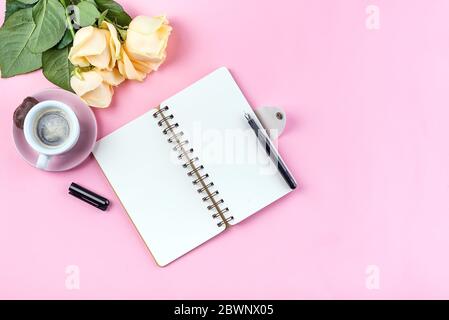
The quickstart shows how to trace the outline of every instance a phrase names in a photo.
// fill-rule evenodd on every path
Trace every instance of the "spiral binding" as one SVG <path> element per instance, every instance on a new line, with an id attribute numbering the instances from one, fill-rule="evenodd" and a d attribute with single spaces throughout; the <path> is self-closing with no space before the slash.
<path id="1" fill-rule="evenodd" d="M 219 195 L 219 191 L 210 189 L 215 186 L 213 182 L 209 181 L 210 175 L 204 172 L 205 167 L 196 163 L 200 162 L 198 157 L 190 157 L 194 152 L 193 148 L 187 149 L 186 148 L 190 141 L 183 139 L 184 134 L 182 131 L 178 131 L 179 124 L 170 122 L 170 121 L 174 119 L 174 114 L 166 114 L 166 112 L 170 110 L 168 106 L 164 106 L 154 113 L 153 117 L 158 120 L 158 127 L 164 127 L 162 131 L 164 135 L 169 135 L 168 142 L 174 145 L 173 150 L 179 153 L 178 155 L 178 159 L 185 160 L 183 167 L 188 169 L 187 176 L 196 178 L 192 182 L 192 183 L 199 186 L 197 192 L 204 195 L 201 201 L 211 203 L 206 207 L 210 211 L 215 210 L 211 217 L 214 219 L 220 219 L 221 221 L 217 223 L 218 227 L 225 225 L 227 227 L 234 218 L 233 216 L 228 216 L 229 211 L 228 207 L 221 208 L 220 205 L 224 204 L 224 199 L 217 199 Z"/>

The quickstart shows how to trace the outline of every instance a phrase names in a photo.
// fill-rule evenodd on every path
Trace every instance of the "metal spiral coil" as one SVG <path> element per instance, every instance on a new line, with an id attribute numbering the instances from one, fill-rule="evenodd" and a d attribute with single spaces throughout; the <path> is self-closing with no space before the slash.
<path id="1" fill-rule="evenodd" d="M 178 155 L 178 159 L 185 160 L 182 166 L 190 169 L 187 173 L 188 176 L 197 178 L 191 182 L 201 187 L 196 190 L 200 194 L 205 194 L 201 201 L 210 203 L 206 208 L 210 211 L 216 211 L 212 215 L 212 219 L 221 219 L 217 224 L 218 227 L 226 226 L 235 218 L 232 216 L 225 216 L 229 211 L 228 207 L 221 208 L 220 205 L 224 204 L 224 199 L 218 199 L 219 194 L 219 190 L 210 190 L 214 187 L 214 183 L 208 180 L 210 177 L 208 173 L 201 173 L 206 168 L 202 165 L 195 165 L 199 161 L 199 157 L 191 157 L 189 156 L 195 152 L 192 148 L 186 150 L 186 145 L 190 144 L 188 140 L 183 140 L 184 132 L 176 130 L 180 125 L 176 122 L 170 122 L 175 118 L 173 114 L 166 114 L 166 112 L 170 110 L 168 106 L 164 106 L 153 113 L 153 117 L 158 120 L 158 126 L 165 128 L 162 131 L 164 135 L 170 134 L 170 136 L 167 140 L 169 143 L 174 144 L 173 150 L 179 153 Z"/>
<path id="2" fill-rule="evenodd" d="M 199 161 L 199 158 L 197 157 L 195 157 L 193 158 L 186 163 L 182 165 L 184 166 L 182 167 L 186 168 L 192 165 L 194 162 Z"/>
<path id="3" fill-rule="evenodd" d="M 196 185 L 202 181 L 203 181 L 209 177 L 209 174 L 205 174 L 201 176 L 200 177 L 193 181 L 191 182 L 195 185 Z"/>

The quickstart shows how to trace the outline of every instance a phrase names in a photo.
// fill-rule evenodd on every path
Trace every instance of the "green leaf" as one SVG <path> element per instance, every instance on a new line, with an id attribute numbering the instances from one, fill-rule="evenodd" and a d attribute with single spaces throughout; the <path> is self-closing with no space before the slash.
<path id="1" fill-rule="evenodd" d="M 126 13 L 122 6 L 116 2 L 112 0 L 95 0 L 96 3 L 98 8 L 101 12 L 108 10 L 107 14 L 107 18 L 108 18 L 115 23 L 123 27 L 128 26 L 132 20 L 130 16 Z"/>
<path id="2" fill-rule="evenodd" d="M 102 12 L 98 19 L 97 24 L 99 28 L 102 24 L 102 23 L 105 19 L 109 10 L 106 10 Z"/>
<path id="3" fill-rule="evenodd" d="M 79 10 L 76 12 L 74 22 L 80 26 L 80 27 L 84 27 L 93 25 L 95 23 L 96 19 L 100 17 L 100 13 L 95 5 L 88 1 L 84 1 L 80 3 L 77 6 Z"/>
<path id="4" fill-rule="evenodd" d="M 53 47 L 61 40 L 66 30 L 65 8 L 56 0 L 40 0 L 33 9 L 33 18 L 36 26 L 31 38 L 29 48 L 36 53 L 41 53 Z"/>
<path id="5" fill-rule="evenodd" d="M 120 28 L 117 28 L 117 30 L 119 34 L 122 41 L 126 41 L 127 37 L 127 30 L 124 30 Z"/>
<path id="6" fill-rule="evenodd" d="M 59 43 L 57 44 L 56 48 L 58 49 L 62 49 L 70 45 L 73 41 L 73 37 L 71 31 L 68 29 L 67 29 L 63 37 Z"/>
<path id="7" fill-rule="evenodd" d="M 24 9 L 29 8 L 33 6 L 32 4 L 26 4 L 17 0 L 6 0 L 6 4 L 5 21 L 14 13 L 22 9 Z"/>
<path id="8" fill-rule="evenodd" d="M 17 1 L 21 2 L 25 4 L 30 4 L 28 5 L 33 4 L 34 4 L 40 0 L 19 0 Z"/>
<path id="9" fill-rule="evenodd" d="M 32 13 L 32 8 L 28 8 L 16 12 L 9 17 L 0 30 L 0 67 L 3 79 L 17 75 L 30 72 L 39 69 L 42 65 L 42 54 L 38 53 L 33 53 L 28 46 L 30 38 L 35 28 Z"/>
<path id="10" fill-rule="evenodd" d="M 69 52 L 69 48 L 67 47 L 63 49 L 52 49 L 45 52 L 42 57 L 43 69 L 43 73 L 46 78 L 51 82 L 56 85 L 68 91 L 73 91 L 70 84 L 71 74 L 74 68 L 70 62 L 68 58 Z"/>

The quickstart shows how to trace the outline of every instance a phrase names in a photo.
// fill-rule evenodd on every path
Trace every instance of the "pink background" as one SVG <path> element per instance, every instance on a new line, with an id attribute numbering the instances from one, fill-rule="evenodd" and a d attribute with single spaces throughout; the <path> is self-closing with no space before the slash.
<path id="1" fill-rule="evenodd" d="M 445 0 L 421 1 L 400 0 L 218 1 L 194 0 L 148 1 L 120 0 L 131 14 L 155 15 L 166 12 L 174 28 L 166 64 L 143 84 L 128 81 L 116 91 L 114 103 L 109 109 L 95 111 L 99 125 L 99 137 L 104 136 L 221 65 L 229 67 L 252 105 L 280 105 L 288 112 L 288 127 L 280 142 L 281 152 L 301 184 L 301 188 L 252 218 L 165 268 L 157 268 L 93 158 L 75 170 L 60 174 L 38 172 L 22 160 L 15 150 L 11 134 L 11 120 L 14 109 L 25 96 L 51 86 L 39 72 L 0 81 L 1 102 L 0 113 L 0 298 L 374 298 L 449 298 L 449 232 L 449 125 L 449 2 Z M 113 199 L 113 207 L 105 215 L 67 195 L 66 189 L 73 180 Z M 65 285 L 67 265 L 77 265 L 80 269 L 80 290 L 67 290 Z M 365 9 L 371 3 L 380 8 L 380 30 L 367 30 Z M 380 269 L 380 289 L 371 291 L 366 285 L 366 267 L 374 264 Z"/>

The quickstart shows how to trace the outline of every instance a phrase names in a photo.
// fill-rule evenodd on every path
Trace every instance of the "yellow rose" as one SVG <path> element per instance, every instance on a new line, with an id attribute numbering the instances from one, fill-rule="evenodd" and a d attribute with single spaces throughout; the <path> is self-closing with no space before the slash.
<path id="1" fill-rule="evenodd" d="M 125 79 L 120 73 L 116 67 L 112 71 L 95 69 L 93 70 L 98 73 L 102 76 L 104 82 L 112 86 L 117 86 L 121 84 L 121 83 L 125 81 Z"/>
<path id="2" fill-rule="evenodd" d="M 73 65 L 83 67 L 94 66 L 100 69 L 112 70 L 115 66 L 120 54 L 121 44 L 118 38 L 117 31 L 114 26 L 106 22 L 102 23 L 101 29 L 90 26 L 82 28 L 75 34 L 74 42 L 69 54 L 69 59 Z"/>
<path id="3" fill-rule="evenodd" d="M 108 30 L 110 34 L 109 39 L 109 47 L 111 54 L 111 59 L 110 66 L 112 65 L 111 69 L 115 67 L 116 63 L 116 61 L 120 58 L 121 48 L 121 43 L 118 37 L 118 33 L 116 29 L 112 24 L 105 21 L 103 21 L 101 25 L 102 30 L 103 29 L 107 29 Z"/>
<path id="4" fill-rule="evenodd" d="M 112 97 L 114 93 L 113 86 L 117 86 L 125 80 L 116 68 L 110 71 L 95 69 L 90 71 L 81 73 L 81 74 L 72 76 L 71 81 L 71 86 L 75 93 L 89 105 L 93 107 L 101 108 L 105 108 L 109 106 L 112 100 Z"/>
<path id="5" fill-rule="evenodd" d="M 163 16 L 155 17 L 151 18 L 143 16 L 138 16 L 131 22 L 127 31 L 127 35 L 125 43 L 122 47 L 121 54 L 121 58 L 118 62 L 118 66 L 120 71 L 125 78 L 142 81 L 150 71 L 156 71 L 166 58 L 166 50 L 169 38 L 172 28 L 168 23 L 167 17 Z"/>
<path id="6" fill-rule="evenodd" d="M 117 63 L 118 68 L 121 74 L 127 79 L 132 80 L 143 81 L 146 77 L 147 74 L 151 72 L 151 69 L 145 69 L 141 68 L 139 69 L 140 64 L 139 64 L 135 61 L 136 62 L 131 61 L 131 60 L 126 50 L 122 46 L 121 53 L 121 59 Z"/>

